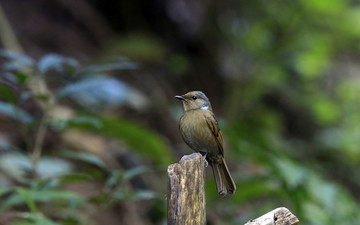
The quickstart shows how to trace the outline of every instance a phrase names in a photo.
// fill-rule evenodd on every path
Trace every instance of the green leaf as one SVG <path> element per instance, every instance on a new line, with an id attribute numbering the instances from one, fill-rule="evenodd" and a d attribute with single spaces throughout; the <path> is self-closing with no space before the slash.
<path id="1" fill-rule="evenodd" d="M 37 209 L 35 203 L 32 198 L 32 197 L 29 192 L 28 190 L 22 188 L 18 188 L 16 189 L 19 194 L 25 201 L 27 205 L 32 213 L 36 213 L 37 211 Z"/>
<path id="2" fill-rule="evenodd" d="M 332 123 L 336 122 L 340 115 L 339 107 L 338 106 L 335 102 L 330 99 L 322 97 L 317 97 L 310 100 L 312 101 L 311 105 L 313 112 L 317 119 L 319 123 L 323 125 Z"/>
<path id="3" fill-rule="evenodd" d="M 65 184 L 70 183 L 72 184 L 86 181 L 90 181 L 94 179 L 93 178 L 90 174 L 86 173 L 69 173 L 71 174 L 66 174 L 60 177 L 59 176 L 59 180 L 60 184 Z"/>
<path id="4" fill-rule="evenodd" d="M 15 120 L 28 124 L 32 122 L 33 120 L 33 118 L 25 111 L 19 108 L 12 104 L 0 101 L 0 113 L 5 115 Z"/>
<path id="5" fill-rule="evenodd" d="M 308 174 L 308 170 L 304 167 L 298 164 L 290 159 L 285 157 L 280 157 L 278 156 L 272 160 L 277 168 L 276 167 L 277 172 L 282 178 L 290 189 L 296 188 L 298 186 L 303 184 Z"/>
<path id="6" fill-rule="evenodd" d="M 15 103 L 17 100 L 17 98 L 14 92 L 9 86 L 2 84 L 0 84 L 0 95 L 2 99 L 6 101 L 11 103 Z"/>
<path id="7" fill-rule="evenodd" d="M 78 61 L 73 58 L 65 57 L 61 55 L 52 53 L 51 53 L 42 57 L 39 61 L 37 66 L 40 73 L 44 75 L 45 74 L 50 70 L 52 69 L 56 71 L 61 72 L 66 71 L 67 66 L 68 67 L 75 68 L 79 65 Z"/>
<path id="8" fill-rule="evenodd" d="M 100 158 L 93 154 L 81 152 L 68 150 L 63 150 L 59 152 L 59 155 L 70 158 L 83 161 L 97 166 L 103 169 L 106 169 L 106 165 L 105 164 Z"/>
<path id="9" fill-rule="evenodd" d="M 8 193 L 13 191 L 13 188 L 1 187 L 0 188 L 0 197 L 3 195 L 8 194 Z"/>
<path id="10" fill-rule="evenodd" d="M 144 166 L 139 166 L 128 170 L 124 172 L 123 177 L 125 180 L 129 180 L 135 177 L 148 172 L 151 170 L 148 167 Z"/>
<path id="11" fill-rule="evenodd" d="M 7 71 L 19 71 L 23 69 L 27 69 L 28 67 L 28 66 L 23 64 L 22 62 L 16 61 L 8 61 L 10 62 L 5 62 L 3 65 L 3 69 Z"/>
<path id="12" fill-rule="evenodd" d="M 3 150 L 11 151 L 16 152 L 20 152 L 23 150 L 19 148 L 8 143 L 4 140 L 5 141 L 1 140 L 0 141 L 0 149 Z"/>
<path id="13" fill-rule="evenodd" d="M 0 166 L 1 170 L 5 172 L 10 176 L 15 179 L 19 181 L 24 181 L 27 172 L 32 171 L 32 164 L 30 159 L 28 155 L 24 155 L 15 153 L 4 154 L 0 159 Z M 41 178 L 46 178 L 57 177 L 72 171 L 72 166 L 69 162 L 65 160 L 60 158 L 50 157 L 42 157 L 38 162 L 38 166 L 37 170 L 38 174 Z"/>
<path id="14" fill-rule="evenodd" d="M 133 149 L 138 152 L 142 156 L 152 160 L 157 163 L 167 165 L 173 161 L 171 154 L 171 152 L 162 137 L 151 130 L 147 128 L 133 122 L 122 119 L 108 118 L 99 118 L 102 124 L 101 128 L 96 127 L 87 125 L 79 125 L 73 126 L 107 135 L 120 140 L 126 143 Z"/>
<path id="15" fill-rule="evenodd" d="M 68 161 L 64 159 L 62 159 L 58 157 L 41 157 L 39 161 L 38 162 L 38 175 L 42 178 L 55 178 L 59 176 L 61 176 L 70 172 L 73 171 L 73 165 Z"/>
<path id="16" fill-rule="evenodd" d="M 116 201 L 121 202 L 128 199 L 128 197 L 129 197 L 127 192 L 124 190 L 120 188 L 118 189 L 113 193 L 112 194 L 112 199 L 113 197 Z"/>
<path id="17" fill-rule="evenodd" d="M 344 103 L 354 104 L 352 103 L 354 102 L 358 102 L 360 99 L 360 89 L 359 87 L 360 83 L 360 79 L 358 78 L 354 78 L 356 79 L 352 79 L 344 80 L 338 84 L 336 92 L 337 92 L 337 94 L 341 99 Z"/>
<path id="18" fill-rule="evenodd" d="M 318 34 L 312 34 L 314 35 L 304 37 L 306 47 L 305 50 L 299 51 L 297 53 L 295 64 L 297 71 L 301 74 L 303 78 L 310 81 L 315 80 L 320 77 L 325 70 L 329 67 L 332 54 L 332 49 L 330 46 L 331 41 L 328 35 Z"/>
<path id="19" fill-rule="evenodd" d="M 122 181 L 126 181 L 131 179 L 139 175 L 149 172 L 150 170 L 148 167 L 144 166 L 139 166 L 134 168 L 133 168 L 126 171 L 121 171 L 117 170 L 112 172 L 110 177 L 107 179 L 106 184 L 108 186 L 112 186 Z"/>
<path id="20" fill-rule="evenodd" d="M 324 208 L 317 204 L 313 202 L 307 201 L 306 203 L 306 201 L 302 203 L 302 207 L 304 211 L 305 215 L 307 215 L 310 224 L 320 224 L 318 225 L 325 224 L 334 224 L 332 223 L 331 222 L 331 218 Z"/>
<path id="21" fill-rule="evenodd" d="M 127 200 L 147 200 L 156 198 L 156 194 L 154 191 L 148 190 L 136 190 L 129 192 L 121 188 L 118 188 L 114 193 L 113 191 L 112 196 L 116 201 L 121 202 Z"/>
<path id="22" fill-rule="evenodd" d="M 68 120 L 50 120 L 50 125 L 55 128 L 59 129 L 63 129 L 67 127 L 72 125 L 83 124 L 88 124 L 95 127 L 100 128 L 102 125 L 100 121 L 95 117 L 91 116 L 76 116 Z"/>
<path id="23" fill-rule="evenodd" d="M 236 205 L 251 201 L 258 198 L 269 196 L 275 196 L 279 195 L 279 193 L 278 188 L 275 180 L 269 179 L 265 177 L 252 177 L 250 178 L 240 180 L 242 181 L 237 182 L 237 189 L 240 190 L 236 194 L 232 200 Z M 215 200 L 218 197 L 216 192 Z M 213 180 L 209 181 L 213 183 Z"/>
<path id="24" fill-rule="evenodd" d="M 91 116 L 77 116 L 72 118 L 67 122 L 71 125 L 72 124 L 88 124 L 92 125 L 92 126 L 97 128 L 101 128 L 102 124 L 100 120 L 98 118 Z"/>
<path id="25" fill-rule="evenodd" d="M 123 61 L 121 62 L 110 63 L 102 64 L 98 64 L 90 66 L 84 68 L 79 71 L 80 74 L 87 74 L 85 75 L 92 74 L 97 74 L 111 71 L 122 70 L 131 70 L 136 69 L 138 68 L 138 64 L 133 62 Z"/>
<path id="26" fill-rule="evenodd" d="M 17 216 L 24 219 L 29 220 L 27 221 L 22 221 L 13 223 L 12 225 L 61 225 L 45 217 L 41 214 L 33 213 L 17 213 Z"/>
<path id="27" fill-rule="evenodd" d="M 25 84 L 28 78 L 29 78 L 29 74 L 25 73 L 21 71 L 16 71 L 13 73 L 17 80 L 20 84 Z"/>
<path id="28" fill-rule="evenodd" d="M 26 201 L 31 201 L 35 203 L 40 203 L 64 201 L 68 202 L 68 204 L 72 204 L 70 203 L 75 200 L 80 202 L 83 200 L 82 199 L 79 195 L 75 193 L 70 191 L 54 190 L 45 189 L 41 190 L 35 190 L 29 189 L 22 193 L 17 192 L 8 197 L 3 200 L 1 206 L 0 204 L 0 209 L 7 209 L 16 206 L 18 206 L 29 203 Z"/>
<path id="29" fill-rule="evenodd" d="M 98 105 L 103 102 L 107 103 L 118 102 L 122 102 L 126 97 L 126 84 L 121 81 L 105 76 L 94 76 L 92 77 L 88 77 L 84 79 L 71 83 L 57 92 L 56 98 L 58 99 L 69 96 L 75 100 L 80 104 L 86 106 L 91 106 Z"/>
<path id="30" fill-rule="evenodd" d="M 103 126 L 102 130 L 104 133 L 124 141 L 130 146 L 140 153 L 140 154 L 149 158 L 156 162 L 163 164 L 168 164 L 172 162 L 172 157 L 169 149 L 162 138 L 157 134 L 155 132 L 148 129 L 132 122 L 125 120 L 109 118 L 103 118 L 102 120 Z"/>
<path id="31" fill-rule="evenodd" d="M 12 60 L 17 61 L 27 66 L 34 66 L 35 64 L 35 60 L 32 58 L 24 54 L 18 53 L 13 51 L 2 49 L 4 50 L 0 50 L 0 55 L 8 59 L 8 60 Z"/>
<path id="32" fill-rule="evenodd" d="M 145 107 L 147 102 L 146 100 L 146 96 L 142 94 L 137 90 L 128 85 L 120 80 L 103 75 L 99 75 L 97 76 L 87 77 L 87 78 L 71 83 L 59 90 L 56 95 L 56 99 L 58 100 L 64 97 L 70 97 L 79 104 L 86 108 L 90 111 L 96 111 L 103 110 L 105 106 L 123 105 L 127 104 L 137 109 L 141 109 Z"/>
<path id="33" fill-rule="evenodd" d="M 112 171 L 111 176 L 110 175 L 106 182 L 106 186 L 112 187 L 113 186 L 117 184 L 118 182 L 123 180 L 124 175 L 124 171 L 114 170 L 116 171 Z"/>
<path id="34" fill-rule="evenodd" d="M 306 8 L 310 10 L 315 13 L 321 13 L 321 15 L 324 15 L 325 14 L 329 16 L 333 14 L 337 14 L 342 12 L 342 11 L 346 9 L 346 3 L 342 2 L 344 1 L 334 0 L 319 0 L 315 1 L 309 0 L 305 0 L 300 3 Z"/>
<path id="35" fill-rule="evenodd" d="M 134 192 L 130 193 L 130 194 L 129 198 L 133 200 L 145 200 L 154 199 L 156 197 L 156 193 L 154 191 L 148 190 L 135 190 Z"/>

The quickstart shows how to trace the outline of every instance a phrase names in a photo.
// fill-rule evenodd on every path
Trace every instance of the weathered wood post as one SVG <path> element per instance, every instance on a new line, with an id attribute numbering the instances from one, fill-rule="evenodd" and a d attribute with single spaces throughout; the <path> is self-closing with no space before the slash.
<path id="1" fill-rule="evenodd" d="M 168 168 L 168 179 L 167 202 L 167 217 L 168 225 L 206 225 L 206 213 L 205 206 L 206 208 L 205 193 L 205 165 L 206 163 L 201 154 L 197 153 L 183 156 L 179 163 L 172 164 Z M 256 219 L 248 221 L 245 225 L 297 225 L 299 222 L 298 218 L 285 207 L 281 207 L 271 211 Z"/>
<path id="2" fill-rule="evenodd" d="M 205 206 L 206 208 L 205 193 L 205 165 L 206 163 L 201 154 L 197 153 L 183 156 L 179 163 L 172 164 L 168 168 L 168 180 L 167 203 L 167 209 L 168 213 L 167 217 L 168 225 L 205 225 L 206 221 L 206 213 Z"/>
<path id="3" fill-rule="evenodd" d="M 252 220 L 251 220 L 244 225 L 297 225 L 299 222 L 298 218 L 293 214 L 286 208 L 285 207 L 281 207 L 273 210 L 263 215 L 256 219 Z"/>

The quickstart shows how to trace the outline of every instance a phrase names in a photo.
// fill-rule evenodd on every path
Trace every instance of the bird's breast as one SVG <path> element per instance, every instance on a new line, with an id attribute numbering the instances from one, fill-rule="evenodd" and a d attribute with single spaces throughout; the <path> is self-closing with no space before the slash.
<path id="1" fill-rule="evenodd" d="M 206 152 L 212 152 L 216 151 L 218 147 L 214 136 L 208 126 L 206 119 L 206 113 L 209 113 L 204 110 L 198 109 L 200 110 L 191 110 L 184 113 L 180 120 L 180 131 L 185 142 L 190 147 L 195 151 Z"/>

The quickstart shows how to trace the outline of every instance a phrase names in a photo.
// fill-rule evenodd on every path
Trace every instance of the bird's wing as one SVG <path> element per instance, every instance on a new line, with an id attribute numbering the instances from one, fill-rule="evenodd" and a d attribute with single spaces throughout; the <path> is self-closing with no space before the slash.
<path id="1" fill-rule="evenodd" d="M 221 154 L 224 156 L 223 138 L 217 121 L 214 114 L 212 112 L 208 112 L 210 113 L 205 116 L 205 117 L 207 124 L 212 133 L 216 139 L 216 141 L 220 150 Z"/>

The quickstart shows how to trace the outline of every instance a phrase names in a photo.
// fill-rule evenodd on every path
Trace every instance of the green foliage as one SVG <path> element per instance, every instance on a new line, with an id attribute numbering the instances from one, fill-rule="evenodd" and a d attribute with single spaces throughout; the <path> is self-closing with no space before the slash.
<path id="1" fill-rule="evenodd" d="M 3 65 L 4 69 L 9 70 L 17 70 L 22 69 L 28 67 L 34 67 L 36 63 L 34 59 L 27 55 L 11 51 L 7 50 L 1 50 L 0 53 L 0 55 L 8 59 L 10 61 L 8 61 Z"/>
<path id="2" fill-rule="evenodd" d="M 13 119 L 23 123 L 27 124 L 33 121 L 33 118 L 25 111 L 21 109 L 10 103 L 2 102 L 0 102 L 0 110 L 1 114 L 5 115 Z"/>
<path id="3" fill-rule="evenodd" d="M 140 167 L 137 167 L 133 169 L 131 169 L 127 171 L 113 171 L 112 173 L 107 180 L 106 185 L 110 186 L 114 186 L 116 184 L 120 181 L 128 181 L 133 178 L 139 175 L 149 172 L 149 168 L 148 168 L 144 166 Z"/>
<path id="4" fill-rule="evenodd" d="M 349 175 L 358 170 L 359 154 L 359 88 L 357 75 L 352 75 L 340 64 L 344 62 L 341 56 L 359 50 L 358 44 L 360 40 L 359 25 L 353 24 L 353 17 L 360 9 L 349 1 L 334 0 L 330 2 L 326 1 L 259 1 L 237 2 L 236 6 L 228 7 L 226 13 L 220 12 L 219 16 L 221 24 L 219 28 L 226 39 L 231 42 L 231 48 L 238 49 L 231 57 L 238 54 L 247 61 L 242 64 L 234 63 L 229 71 L 241 71 L 241 77 L 237 74 L 230 74 L 228 82 L 232 84 L 232 89 L 228 91 L 228 101 L 225 106 L 228 126 L 224 127 L 224 137 L 228 138 L 232 155 L 239 161 L 250 167 L 250 173 L 239 173 L 237 182 L 240 193 L 235 195 L 233 201 L 252 205 L 251 213 L 257 210 L 259 216 L 269 210 L 285 203 L 300 220 L 300 224 L 358 224 L 360 220 L 358 213 L 360 209 L 356 195 L 346 187 L 359 188 L 356 175 Z M 252 202 L 261 200 L 270 204 L 261 212 Z M 348 57 L 357 61 L 357 53 Z"/>
<path id="5" fill-rule="evenodd" d="M 17 100 L 16 97 L 16 96 L 11 88 L 5 85 L 1 84 L 0 85 L 0 93 L 2 93 L 2 97 L 5 101 L 13 103 Z"/>
<path id="6" fill-rule="evenodd" d="M 125 171 L 121 170 L 111 171 L 101 158 L 91 153 L 68 150 L 54 149 L 53 156 L 43 156 L 51 153 L 43 145 L 46 135 L 46 131 L 50 129 L 60 134 L 77 129 L 83 129 L 83 132 L 92 132 L 125 143 L 131 149 L 158 164 L 167 164 L 172 160 L 167 146 L 162 138 L 152 130 L 124 118 L 110 118 L 104 117 L 99 114 L 108 107 L 113 107 L 117 105 L 128 105 L 135 108 L 145 107 L 146 98 L 138 91 L 119 79 L 112 78 L 104 73 L 111 71 L 117 71 L 133 69 L 137 69 L 137 64 L 130 62 L 123 58 L 118 58 L 116 62 L 104 63 L 81 68 L 79 64 L 75 59 L 52 53 L 42 57 L 37 61 L 26 55 L 3 50 L 0 53 L 7 60 L 3 65 L 3 73 L 1 79 L 7 82 L 0 84 L 0 110 L 1 120 L 8 121 L 17 125 L 23 133 L 27 149 L 22 146 L 13 146 L 5 141 L 0 143 L 0 148 L 9 151 L 0 158 L 0 173 L 20 183 L 21 186 L 0 187 L 0 212 L 12 210 L 16 212 L 18 219 L 12 224 L 47 224 L 51 225 L 60 224 L 88 224 L 87 213 L 85 209 L 94 203 L 108 207 L 126 201 L 147 200 L 157 198 L 157 194 L 153 190 L 133 189 L 126 188 L 132 179 L 149 171 L 149 167 L 141 166 Z M 49 115 L 64 99 L 76 102 L 81 109 L 77 112 L 74 107 L 74 115 L 67 119 L 61 119 Z M 66 190 L 66 185 L 84 184 L 93 182 L 97 182 L 103 186 L 101 193 L 86 197 L 72 190 Z M 42 117 L 33 116 L 25 104 L 35 104 L 41 110 Z M 71 80 L 61 80 L 58 74 L 68 74 Z M 82 171 L 75 167 L 80 162 L 85 165 L 86 170 Z M 16 92 L 9 86 L 5 84 L 15 84 L 20 92 Z M 55 93 L 50 92 L 50 85 L 56 85 Z M 137 100 L 137 104 L 132 104 L 133 98 Z M 24 150 L 28 150 L 28 155 L 24 154 Z M 93 110 L 95 106 L 100 109 Z M 33 136 L 28 135 L 33 132 Z"/>
<path id="7" fill-rule="evenodd" d="M 44 190 L 37 190 L 20 188 L 16 188 L 12 195 L 8 196 L 4 201 L 1 208 L 3 210 L 8 208 L 25 204 L 27 205 L 32 213 L 37 213 L 38 211 L 35 202 L 39 203 L 42 202 L 54 202 L 58 200 L 63 201 L 68 201 L 69 206 L 73 202 L 80 202 L 81 200 L 79 196 L 76 193 L 68 191 L 54 190 L 42 189 Z"/>
<path id="8" fill-rule="evenodd" d="M 119 62 L 105 63 L 101 64 L 91 65 L 81 69 L 79 72 L 81 74 L 86 74 L 84 75 L 93 74 L 98 74 L 105 73 L 110 71 L 125 70 L 129 70 L 136 69 L 138 68 L 138 64 L 134 63 L 135 62 L 123 61 L 126 59 L 122 58 L 118 58 Z"/>
<path id="9" fill-rule="evenodd" d="M 59 151 L 59 155 L 69 158 L 78 160 L 94 165 L 98 166 L 99 168 L 106 169 L 106 166 L 103 161 L 94 155 L 92 154 L 80 152 L 72 151 L 68 150 L 64 150 L 60 152 Z"/>
<path id="10" fill-rule="evenodd" d="M 142 156 L 150 159 L 154 162 L 160 164 L 167 165 L 172 162 L 172 158 L 170 152 L 163 139 L 158 135 L 152 131 L 140 125 L 135 123 L 128 120 L 117 118 L 105 118 L 97 117 L 101 123 L 101 127 L 97 127 L 90 124 L 72 124 L 71 126 L 93 131 L 98 133 L 107 135 L 125 142 L 128 146 L 132 148 L 136 151 Z"/>
<path id="11" fill-rule="evenodd" d="M 75 59 L 66 57 L 56 54 L 51 53 L 53 54 L 48 54 L 42 57 L 39 61 L 37 65 L 38 72 L 42 75 L 45 75 L 48 71 L 53 70 L 57 71 L 58 72 L 71 72 L 73 68 L 74 68 L 78 67 L 78 63 Z"/>
<path id="12" fill-rule="evenodd" d="M 17 215 L 21 218 L 26 219 L 23 221 L 21 221 L 17 222 L 11 224 L 13 225 L 59 225 L 59 223 L 57 223 L 43 216 L 33 213 L 20 213 Z"/>

